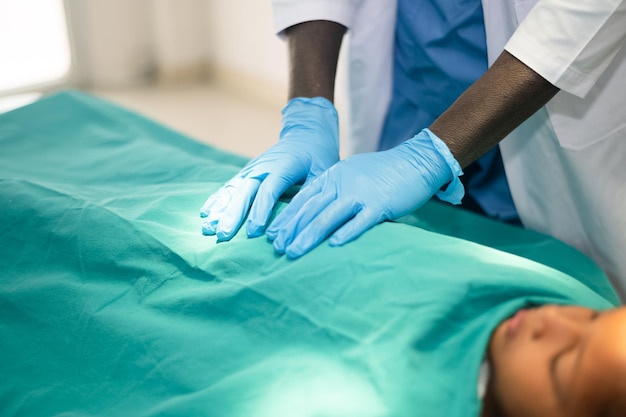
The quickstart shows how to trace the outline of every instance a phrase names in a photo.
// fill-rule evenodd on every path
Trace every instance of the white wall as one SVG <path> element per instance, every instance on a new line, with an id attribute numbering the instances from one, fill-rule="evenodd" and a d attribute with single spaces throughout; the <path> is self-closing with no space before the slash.
<path id="1" fill-rule="evenodd" d="M 205 8 L 205 0 L 152 0 L 152 32 L 157 68 L 157 79 L 163 83 L 174 83 L 202 79 L 205 75 L 206 63 L 208 54 L 206 37 L 207 25 L 204 12 Z"/>
<path id="2" fill-rule="evenodd" d="M 198 81 L 212 76 L 215 81 L 262 96 L 277 97 L 284 101 L 286 94 L 287 60 L 285 44 L 274 35 L 270 1 L 227 0 L 66 0 L 76 55 L 77 80 L 90 87 L 99 88 L 118 88 L 144 84 L 157 81 L 168 83 Z"/>
<path id="3" fill-rule="evenodd" d="M 72 42 L 74 50 L 75 81 L 83 85 L 105 87 L 121 87 L 147 83 L 155 74 L 155 51 L 153 46 L 151 9 L 153 0 L 65 0 Z"/>
<path id="4" fill-rule="evenodd" d="M 152 84 L 188 84 L 194 82 L 210 82 L 270 108 L 280 108 L 286 103 L 288 66 L 286 44 L 274 34 L 272 15 L 271 0 L 66 0 L 76 55 L 76 68 L 75 81 L 81 86 L 93 89 L 119 89 Z M 339 111 L 341 136 L 345 138 L 347 122 L 345 91 L 345 58 L 342 52 L 337 83 L 336 104 Z M 342 154 L 347 155 L 346 140 L 342 140 Z"/>
<path id="5" fill-rule="evenodd" d="M 208 58 L 217 79 L 230 84 L 240 83 L 246 90 L 254 89 L 261 94 L 273 91 L 274 95 L 282 95 L 282 100 L 286 99 L 287 68 L 288 64 L 285 43 L 274 34 L 270 0 L 255 1 L 245 0 L 205 0 L 206 37 Z"/>

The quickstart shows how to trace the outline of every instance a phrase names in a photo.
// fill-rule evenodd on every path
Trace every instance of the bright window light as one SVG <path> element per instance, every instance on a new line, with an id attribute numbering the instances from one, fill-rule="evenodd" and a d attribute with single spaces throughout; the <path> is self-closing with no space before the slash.
<path id="1" fill-rule="evenodd" d="M 41 85 L 57 81 L 68 75 L 71 64 L 71 54 L 63 0 L 0 0 L 0 92 L 25 88 L 31 86 Z"/>

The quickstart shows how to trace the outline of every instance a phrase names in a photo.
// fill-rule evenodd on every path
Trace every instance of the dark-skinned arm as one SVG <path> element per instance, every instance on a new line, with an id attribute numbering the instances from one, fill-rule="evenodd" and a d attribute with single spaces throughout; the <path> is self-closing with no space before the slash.
<path id="1" fill-rule="evenodd" d="M 430 130 L 445 142 L 461 166 L 465 167 L 480 157 L 544 105 L 560 90 L 505 50 L 486 73 L 470 87 L 430 126 Z"/>
<path id="2" fill-rule="evenodd" d="M 287 42 L 290 67 L 289 72 L 289 99 L 300 97 L 323 97 L 332 102 L 334 101 L 334 94 L 336 70 L 341 43 L 346 30 L 345 26 L 329 21 L 309 21 L 288 28 L 285 32 Z"/>

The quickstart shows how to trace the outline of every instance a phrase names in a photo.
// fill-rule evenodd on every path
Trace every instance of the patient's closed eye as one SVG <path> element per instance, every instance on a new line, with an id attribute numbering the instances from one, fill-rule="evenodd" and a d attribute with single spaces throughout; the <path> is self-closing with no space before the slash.
<path id="1" fill-rule="evenodd" d="M 568 345 L 563 349 L 556 353 L 550 362 L 550 374 L 553 386 L 557 397 L 561 403 L 566 400 L 569 387 L 574 380 L 580 363 L 583 356 L 586 344 L 586 339 L 582 337 L 576 339 L 574 342 Z M 581 323 L 583 327 L 594 321 L 599 317 L 600 313 L 596 311 L 592 311 L 586 321 Z"/>

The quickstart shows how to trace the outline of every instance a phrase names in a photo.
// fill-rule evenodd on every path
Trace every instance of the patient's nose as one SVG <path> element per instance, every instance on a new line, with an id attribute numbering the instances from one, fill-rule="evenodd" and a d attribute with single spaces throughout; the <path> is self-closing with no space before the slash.
<path id="1" fill-rule="evenodd" d="M 573 340 L 580 337 L 586 327 L 588 320 L 586 316 L 575 310 L 557 306 L 544 306 L 537 311 L 538 316 L 533 329 L 533 338 L 551 337 L 562 338 L 569 340 Z"/>

